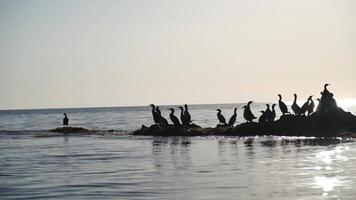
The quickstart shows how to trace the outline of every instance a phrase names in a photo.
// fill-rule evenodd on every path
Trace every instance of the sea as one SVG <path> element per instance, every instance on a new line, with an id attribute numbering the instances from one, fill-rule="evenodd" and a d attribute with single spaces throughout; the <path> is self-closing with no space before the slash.
<path id="1" fill-rule="evenodd" d="M 134 136 L 129 134 L 134 130 L 153 124 L 150 106 L 133 107 L 87 108 L 20 110 L 0 110 L 0 200 L 21 199 L 94 199 L 153 200 L 161 199 L 170 200 L 265 199 L 356 199 L 356 139 L 348 138 L 278 137 L 271 136 L 249 137 L 166 137 Z M 227 121 L 232 114 L 234 107 L 238 108 L 237 124 L 245 122 L 242 116 L 242 104 L 211 104 L 207 105 L 189 105 L 193 123 L 205 127 L 215 127 L 218 122 L 215 109 L 220 108 Z M 85 135 L 67 135 L 50 133 L 49 130 L 62 125 L 63 113 L 67 113 L 70 125 L 95 130 L 95 134 Z M 178 104 L 168 106 L 160 106 L 163 116 L 167 118 L 170 112 L 167 108 L 174 108 L 176 117 L 180 115 Z M 266 108 L 265 103 L 253 103 L 252 109 L 256 116 L 260 116 L 260 111 Z M 350 106 L 343 109 L 356 114 L 356 106 Z"/>

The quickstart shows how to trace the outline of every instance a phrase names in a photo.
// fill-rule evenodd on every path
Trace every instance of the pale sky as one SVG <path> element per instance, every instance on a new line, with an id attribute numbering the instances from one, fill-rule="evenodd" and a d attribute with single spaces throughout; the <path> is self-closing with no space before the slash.
<path id="1" fill-rule="evenodd" d="M 301 99 L 305 99 L 312 94 L 318 95 L 325 82 L 331 83 L 330 90 L 340 99 L 356 99 L 356 0 L 297 0 L 293 1 L 279 0 L 139 0 L 50 0 L 0 0 L 0 109 L 45 108 L 145 105 L 150 103 L 163 104 L 231 103 L 252 100 L 259 102 L 274 101 L 278 99 L 276 94 L 281 93 L 287 101 L 292 99 L 292 93 L 298 93 Z"/>

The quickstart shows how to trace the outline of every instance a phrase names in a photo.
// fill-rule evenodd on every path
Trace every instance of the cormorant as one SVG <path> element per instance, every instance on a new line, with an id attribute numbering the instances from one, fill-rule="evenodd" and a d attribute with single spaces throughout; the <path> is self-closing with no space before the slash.
<path id="1" fill-rule="evenodd" d="M 305 102 L 301 108 L 300 114 L 302 115 L 306 115 L 304 114 L 308 111 L 309 101 L 309 97 L 306 102 Z"/>
<path id="2" fill-rule="evenodd" d="M 297 103 L 297 94 L 294 94 L 294 99 L 293 103 L 291 107 L 293 111 L 295 114 L 296 115 L 300 115 L 301 109 Z"/>
<path id="3" fill-rule="evenodd" d="M 328 91 L 327 86 L 331 85 L 329 84 L 325 84 L 324 87 L 324 91 L 322 92 L 321 93 L 323 97 L 333 97 L 333 94 L 332 93 Z"/>
<path id="4" fill-rule="evenodd" d="M 63 126 L 68 126 L 69 122 L 69 120 L 66 113 L 64 113 L 65 118 L 64 116 L 63 121 Z"/>
<path id="5" fill-rule="evenodd" d="M 151 108 L 152 106 L 152 111 L 153 119 L 156 125 L 160 124 L 160 120 L 158 114 L 157 115 L 156 109 L 154 104 L 150 104 Z"/>
<path id="6" fill-rule="evenodd" d="M 171 112 L 169 116 L 170 116 L 170 120 L 172 121 L 175 126 L 179 126 L 182 124 L 178 121 L 180 120 L 174 115 L 174 109 L 172 108 L 168 109 L 172 111 Z"/>
<path id="7" fill-rule="evenodd" d="M 268 122 L 273 121 L 272 118 L 272 111 L 270 109 L 270 105 L 268 104 L 266 104 L 267 107 L 265 111 L 264 112 L 265 117 Z"/>
<path id="8" fill-rule="evenodd" d="M 156 112 L 158 116 L 160 121 L 160 125 L 164 127 L 167 127 L 169 124 L 167 120 L 161 115 L 161 112 L 158 105 L 156 108 Z"/>
<path id="9" fill-rule="evenodd" d="M 188 124 L 191 123 L 192 123 L 191 118 L 191 116 L 188 110 L 188 106 L 186 103 L 184 106 L 185 109 L 184 114 L 186 117 Z"/>
<path id="10" fill-rule="evenodd" d="M 274 121 L 276 116 L 276 113 L 275 108 L 276 104 L 272 104 L 272 112 L 271 121 Z"/>
<path id="11" fill-rule="evenodd" d="M 224 116 L 221 114 L 221 110 L 219 109 L 215 110 L 218 111 L 217 116 L 217 117 L 219 121 L 219 125 L 222 125 L 220 124 L 225 125 L 226 125 L 226 121 Z"/>
<path id="12" fill-rule="evenodd" d="M 243 116 L 247 121 L 248 122 L 253 122 L 254 118 L 255 120 L 256 118 L 253 114 L 250 108 L 250 104 L 254 101 L 249 101 L 247 105 L 242 107 L 244 108 Z"/>
<path id="13" fill-rule="evenodd" d="M 312 113 L 314 112 L 315 105 L 313 100 L 312 99 L 313 95 L 308 98 L 310 102 L 308 106 L 308 112 L 307 110 L 308 115 L 307 113 L 308 116 Z"/>
<path id="14" fill-rule="evenodd" d="M 319 98 L 315 99 L 318 101 L 317 111 L 320 111 L 321 101 L 321 99 Z"/>
<path id="15" fill-rule="evenodd" d="M 279 107 L 282 113 L 282 115 L 284 115 L 291 112 L 288 111 L 288 109 L 286 105 L 282 100 L 282 98 L 281 94 L 278 94 L 279 98 L 278 105 L 279 103 Z"/>
<path id="16" fill-rule="evenodd" d="M 237 115 L 237 108 L 234 108 L 234 113 L 229 120 L 228 124 L 229 126 L 233 126 L 236 121 Z"/>
<path id="17" fill-rule="evenodd" d="M 267 119 L 266 112 L 264 111 L 259 111 L 263 114 L 259 117 L 259 120 L 258 118 L 259 123 L 266 123 Z"/>
<path id="18" fill-rule="evenodd" d="M 181 109 L 181 114 L 180 115 L 181 121 L 183 125 L 189 125 L 188 119 L 187 121 L 185 114 L 184 116 L 184 108 L 180 106 L 179 108 Z"/>

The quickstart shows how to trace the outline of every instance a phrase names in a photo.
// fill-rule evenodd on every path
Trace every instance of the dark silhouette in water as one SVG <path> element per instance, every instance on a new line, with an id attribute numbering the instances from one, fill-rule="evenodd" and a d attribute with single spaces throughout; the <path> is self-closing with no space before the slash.
<path id="1" fill-rule="evenodd" d="M 248 122 L 253 122 L 254 118 L 255 120 L 256 118 L 253 114 L 250 108 L 250 106 L 253 102 L 254 101 L 249 101 L 246 106 L 243 106 L 244 109 L 243 116 L 247 121 Z"/>
<path id="2" fill-rule="evenodd" d="M 69 120 L 66 113 L 64 113 L 63 124 L 63 126 L 68 126 L 69 124 Z"/>
<path id="3" fill-rule="evenodd" d="M 234 108 L 234 112 L 230 119 L 229 120 L 228 124 L 229 126 L 233 126 L 236 121 L 237 115 L 237 108 Z"/>
<path id="4" fill-rule="evenodd" d="M 282 113 L 282 115 L 284 115 L 290 113 L 288 110 L 287 106 L 286 105 L 282 100 L 282 98 L 281 94 L 278 94 L 279 98 L 278 105 L 279 103 L 279 107 Z"/>
<path id="5" fill-rule="evenodd" d="M 259 111 L 263 114 L 259 117 L 258 122 L 261 123 L 266 123 L 267 122 L 267 118 L 266 113 L 265 111 Z"/>
<path id="6" fill-rule="evenodd" d="M 161 123 L 159 123 L 162 128 L 163 126 L 163 128 L 168 126 L 169 124 L 167 120 L 161 115 L 161 112 L 158 105 L 156 108 L 156 112 L 159 118 L 160 122 Z"/>
<path id="7" fill-rule="evenodd" d="M 291 107 L 295 115 L 300 115 L 301 109 L 300 107 L 297 103 L 297 94 L 294 94 L 294 99 L 293 103 Z"/>
<path id="8" fill-rule="evenodd" d="M 191 118 L 191 116 L 188 109 L 188 105 L 186 103 L 184 106 L 185 109 L 184 114 L 187 120 L 187 121 L 189 124 L 192 123 Z"/>
<path id="9" fill-rule="evenodd" d="M 275 120 L 276 114 L 275 108 L 276 104 L 272 104 L 272 110 L 271 121 L 273 122 Z"/>
<path id="10" fill-rule="evenodd" d="M 172 122 L 175 126 L 180 126 L 181 125 L 178 118 L 174 115 L 174 109 L 172 108 L 168 109 L 172 111 L 171 112 L 170 115 L 169 115 Z"/>
<path id="11" fill-rule="evenodd" d="M 218 111 L 217 116 L 217 117 L 219 121 L 219 125 L 226 125 L 226 121 L 224 116 L 221 114 L 221 110 L 219 109 L 215 110 Z"/>
<path id="12" fill-rule="evenodd" d="M 306 115 L 304 114 L 308 111 L 310 98 L 308 98 L 306 102 L 302 105 L 300 113 L 302 115 Z"/>
<path id="13" fill-rule="evenodd" d="M 270 109 L 270 105 L 268 104 L 266 104 L 267 107 L 265 111 L 264 112 L 265 117 L 267 122 L 274 121 L 272 119 L 273 115 L 271 110 Z"/>
<path id="14" fill-rule="evenodd" d="M 181 109 L 181 113 L 180 116 L 182 124 L 185 126 L 189 125 L 188 119 L 187 118 L 185 114 L 184 113 L 184 108 L 183 107 L 178 107 Z"/>
<path id="15" fill-rule="evenodd" d="M 153 119 L 156 125 L 159 125 L 160 123 L 160 119 L 156 111 L 156 108 L 154 104 L 150 104 L 151 108 L 152 106 L 152 111 Z"/>
<path id="16" fill-rule="evenodd" d="M 313 95 L 311 95 L 308 99 L 310 102 L 308 106 L 307 115 L 308 116 L 314 112 L 315 105 L 313 100 L 312 99 Z"/>

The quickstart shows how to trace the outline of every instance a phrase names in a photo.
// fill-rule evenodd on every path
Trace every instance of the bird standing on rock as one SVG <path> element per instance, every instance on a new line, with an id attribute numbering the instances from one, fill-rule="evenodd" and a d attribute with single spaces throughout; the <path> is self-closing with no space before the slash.
<path id="1" fill-rule="evenodd" d="M 181 111 L 180 116 L 182 124 L 185 126 L 189 125 L 188 119 L 187 119 L 185 114 L 184 116 L 184 108 L 180 106 L 179 108 Z"/>
<path id="2" fill-rule="evenodd" d="M 309 97 L 309 100 L 310 102 L 308 106 L 307 116 L 308 116 L 312 113 L 314 112 L 315 105 L 313 100 L 312 99 L 313 95 Z"/>
<path id="3" fill-rule="evenodd" d="M 268 122 L 272 121 L 272 111 L 270 109 L 270 105 L 268 104 L 266 104 L 267 107 L 265 111 L 264 110 L 266 121 Z"/>
<path id="4" fill-rule="evenodd" d="M 254 118 L 255 120 L 256 118 L 253 114 L 250 108 L 250 106 L 253 102 L 254 101 L 249 101 L 246 106 L 243 106 L 244 109 L 243 116 L 247 121 L 248 122 L 253 122 Z"/>
<path id="5" fill-rule="evenodd" d="M 188 105 L 186 103 L 184 106 L 185 109 L 184 114 L 189 125 L 189 123 L 192 123 L 191 118 L 191 116 L 188 109 Z"/>
<path id="6" fill-rule="evenodd" d="M 276 116 L 276 113 L 275 108 L 276 104 L 272 104 L 272 110 L 271 121 L 274 121 Z"/>
<path id="7" fill-rule="evenodd" d="M 237 115 L 237 108 L 234 108 L 234 112 L 230 119 L 228 124 L 229 126 L 233 126 L 236 121 Z"/>
<path id="8" fill-rule="evenodd" d="M 278 94 L 279 98 L 278 105 L 279 103 L 279 107 L 282 113 L 282 115 L 284 115 L 291 112 L 288 111 L 288 108 L 284 102 L 283 103 L 281 94 Z"/>
<path id="9" fill-rule="evenodd" d="M 172 111 L 171 112 L 170 115 L 169 115 L 172 122 L 175 126 L 179 126 L 182 124 L 178 121 L 180 120 L 174 115 L 174 109 L 172 108 L 168 109 Z"/>
<path id="10" fill-rule="evenodd" d="M 160 122 L 159 124 L 163 127 L 167 127 L 169 124 L 167 120 L 161 115 L 161 112 L 158 105 L 156 108 L 156 112 L 159 118 Z"/>
<path id="11" fill-rule="evenodd" d="M 259 123 L 266 123 L 267 122 L 267 118 L 266 113 L 265 111 L 259 111 L 263 114 L 259 117 L 259 120 L 258 118 Z"/>
<path id="12" fill-rule="evenodd" d="M 301 108 L 300 114 L 302 115 L 306 115 L 304 114 L 308 111 L 309 101 L 309 97 L 306 102 L 305 102 Z"/>
<path id="13" fill-rule="evenodd" d="M 151 108 L 152 106 L 152 111 L 153 119 L 156 125 L 160 124 L 160 120 L 158 114 L 157 115 L 156 109 L 154 104 L 150 104 Z"/>
<path id="14" fill-rule="evenodd" d="M 64 116 L 63 121 L 63 126 L 66 126 L 67 127 L 69 123 L 69 120 L 66 113 L 64 113 L 65 118 Z"/>
<path id="15" fill-rule="evenodd" d="M 221 110 L 219 109 L 215 110 L 218 111 L 217 116 L 217 117 L 219 121 L 219 125 L 226 125 L 226 121 L 224 116 L 221 114 Z"/>
<path id="16" fill-rule="evenodd" d="M 296 115 L 300 115 L 301 109 L 299 105 L 297 103 L 297 94 L 294 94 L 294 99 L 293 103 L 291 107 L 292 109 L 295 114 Z"/>

